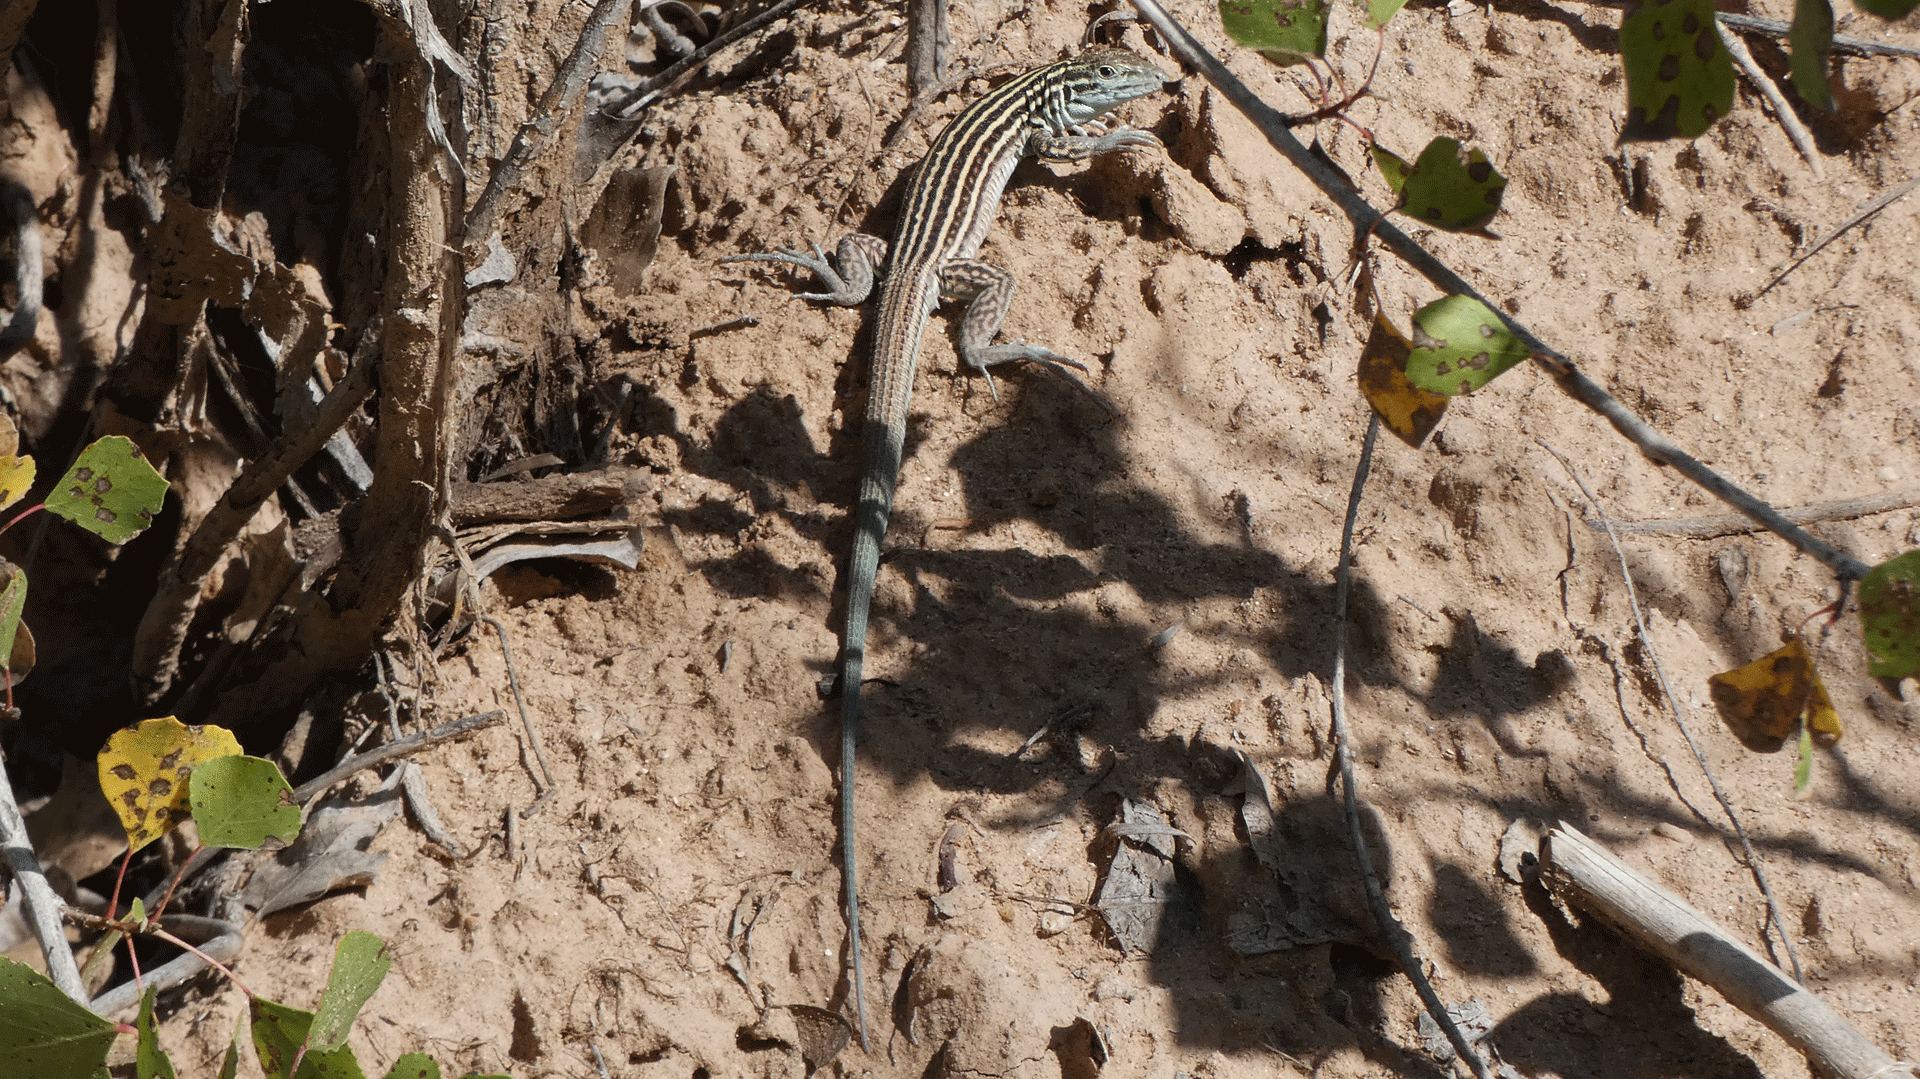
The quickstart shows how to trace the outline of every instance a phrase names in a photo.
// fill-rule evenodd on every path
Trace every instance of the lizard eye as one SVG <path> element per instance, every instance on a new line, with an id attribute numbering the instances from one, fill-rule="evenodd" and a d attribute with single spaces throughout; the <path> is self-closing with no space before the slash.
<path id="1" fill-rule="evenodd" d="M 1116 78 L 1118 73 L 1116 68 L 1111 65 L 1101 65 L 1098 69 L 1098 73 L 1101 78 L 1109 80 Z"/>

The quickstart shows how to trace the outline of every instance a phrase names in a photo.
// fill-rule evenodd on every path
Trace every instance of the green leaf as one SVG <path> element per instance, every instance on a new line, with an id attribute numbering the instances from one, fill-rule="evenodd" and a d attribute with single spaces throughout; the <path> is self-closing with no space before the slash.
<path id="1" fill-rule="evenodd" d="M 1404 6 L 1407 0 L 1367 0 L 1368 15 L 1364 22 L 1365 29 L 1377 30 L 1383 28 Z"/>
<path id="2" fill-rule="evenodd" d="M 1899 19 L 1907 15 L 1920 5 L 1920 0 L 1856 0 L 1856 6 L 1863 10 L 1887 19 Z"/>
<path id="3" fill-rule="evenodd" d="M 307 1038 L 314 1014 L 256 997 L 249 1004 L 254 1045 L 261 1065 L 268 1079 L 289 1079 L 288 1072 Z M 308 1051 L 301 1060 L 296 1079 L 366 1079 L 350 1048 L 344 1046 L 329 1052 Z"/>
<path id="4" fill-rule="evenodd" d="M 374 933 L 355 931 L 347 934 L 337 946 L 335 961 L 309 1034 L 310 1045 L 315 1049 L 332 1050 L 344 1044 L 353 1023 L 361 1008 L 377 989 L 392 966 L 384 941 Z"/>
<path id="5" fill-rule="evenodd" d="M 1498 213 L 1507 179 L 1494 169 L 1480 150 L 1465 150 L 1456 139 L 1442 137 L 1432 139 L 1406 174 L 1401 194 L 1404 211 L 1425 223 L 1451 231 L 1478 231 Z"/>
<path id="6" fill-rule="evenodd" d="M 1397 195 L 1402 193 L 1413 166 L 1404 159 L 1376 142 L 1371 142 L 1369 146 L 1371 156 L 1391 190 Z"/>
<path id="7" fill-rule="evenodd" d="M 130 439 L 120 436 L 106 436 L 86 447 L 46 500 L 45 510 L 65 518 L 115 544 L 123 543 L 150 525 L 162 506 L 169 483 L 145 461 Z"/>
<path id="8" fill-rule="evenodd" d="M 300 830 L 301 809 L 291 801 L 291 789 L 277 765 L 266 759 L 242 755 L 228 755 L 201 763 L 188 780 L 192 814 L 197 823 L 201 842 L 206 846 L 259 849 L 270 836 L 290 844 Z"/>
<path id="9" fill-rule="evenodd" d="M 12 572 L 0 596 L 0 659 L 5 661 L 13 685 L 18 685 L 34 667 L 35 653 L 31 632 L 21 637 L 21 618 L 28 587 L 28 578 L 23 568 L 12 566 Z"/>
<path id="10" fill-rule="evenodd" d="M 136 1061 L 136 1074 L 139 1079 L 176 1079 L 174 1068 L 169 1058 L 159 1046 L 153 1022 L 153 1003 L 158 988 L 150 986 L 143 995 L 136 1023 L 137 1038 Z"/>
<path id="11" fill-rule="evenodd" d="M 1719 40 L 1712 0 L 1630 0 L 1622 23 L 1620 41 L 1628 95 L 1628 116 L 1621 135 L 1623 141 L 1698 136 L 1731 110 L 1735 80 L 1731 58 Z"/>
<path id="12" fill-rule="evenodd" d="M 1920 593 L 1920 550 L 1907 552 L 1873 568 L 1861 582 L 1859 588 L 1860 618 L 1864 642 L 1870 656 L 1869 674 L 1878 678 L 1900 678 L 1920 672 Z"/>
<path id="13" fill-rule="evenodd" d="M 1321 57 L 1325 54 L 1330 0 L 1220 0 L 1219 10 L 1223 27 L 1230 38 L 1239 44 L 1259 51 L 1269 59 L 1282 64 L 1296 63 L 1307 57 Z"/>
<path id="14" fill-rule="evenodd" d="M 1834 112 L 1836 107 L 1827 75 L 1829 51 L 1832 43 L 1835 20 L 1831 0 L 1797 0 L 1789 37 L 1791 48 L 1790 67 L 1793 84 L 1803 99 L 1811 106 L 1826 112 Z"/>
<path id="15" fill-rule="evenodd" d="M 90 1075 L 103 1066 L 118 1028 L 67 997 L 49 979 L 23 964 L 0 957 L 0 1059 L 8 1074 L 56 1079 Z"/>
<path id="16" fill-rule="evenodd" d="M 244 1013 L 239 1016 L 233 1037 L 229 1039 L 216 1079 L 237 1079 L 238 1061 L 249 1027 L 248 1016 Z"/>
<path id="17" fill-rule="evenodd" d="M 441 1073 L 436 1063 L 429 1056 L 419 1053 L 409 1053 L 398 1059 L 391 1068 L 385 1079 L 441 1079 Z"/>
<path id="18" fill-rule="evenodd" d="M 1530 356 L 1528 349 L 1517 340 L 1498 317 L 1482 303 L 1468 297 L 1453 294 L 1421 308 L 1414 316 L 1414 343 L 1405 372 L 1414 385 L 1431 392 L 1452 395 L 1469 393 Z"/>

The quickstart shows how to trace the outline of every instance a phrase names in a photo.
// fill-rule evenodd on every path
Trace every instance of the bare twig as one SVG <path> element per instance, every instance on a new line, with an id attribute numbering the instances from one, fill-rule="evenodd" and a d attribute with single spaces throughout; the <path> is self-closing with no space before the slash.
<path id="1" fill-rule="evenodd" d="M 1380 930 L 1391 945 L 1404 974 L 1411 981 L 1430 1017 L 1442 1029 L 1457 1055 L 1467 1063 L 1478 1079 L 1492 1079 L 1488 1066 L 1455 1022 L 1425 974 L 1423 965 L 1413 953 L 1411 933 L 1394 916 L 1376 872 L 1360 824 L 1357 789 L 1352 760 L 1351 737 L 1346 723 L 1344 697 L 1347 604 L 1350 590 L 1352 549 L 1357 517 L 1380 424 L 1378 414 L 1371 414 L 1352 485 L 1342 535 L 1337 574 L 1333 623 L 1334 658 L 1331 679 L 1332 731 L 1344 802 L 1346 822 L 1364 883 L 1370 909 Z"/>
<path id="2" fill-rule="evenodd" d="M 87 995 L 78 968 L 61 927 L 62 902 L 48 881 L 34 850 L 5 769 L 4 755 L 0 755 L 0 852 L 21 887 L 28 921 L 41 945 L 51 977 L 56 986 L 76 1002 L 86 1003 Z"/>
<path id="3" fill-rule="evenodd" d="M 1766 901 L 1770 918 L 1793 968 L 1795 981 L 1805 981 L 1792 940 L 1776 899 L 1769 886 L 1763 866 L 1736 811 L 1721 789 L 1704 755 L 1685 720 L 1679 700 L 1671 688 L 1648 631 L 1624 552 L 1608 521 L 1604 508 L 1569 460 L 1544 440 L 1536 439 L 1537 443 L 1558 460 L 1583 493 L 1606 529 L 1620 564 L 1626 592 L 1634 619 L 1635 631 L 1645 651 L 1673 719 L 1695 757 L 1712 792 L 1735 831 L 1752 874 Z"/>
<path id="4" fill-rule="evenodd" d="M 29 188 L 11 176 L 0 176 L 0 226 L 11 227 L 15 240 L 14 284 L 17 304 L 0 329 L 0 360 L 6 359 L 32 339 L 36 330 L 43 300 L 42 259 L 41 237 L 35 204 Z"/>
<path id="5" fill-rule="evenodd" d="M 296 788 L 292 794 L 293 802 L 304 806 L 333 786 L 359 772 L 399 758 L 411 755 L 429 747 L 496 725 L 506 718 L 505 710 L 496 710 L 461 718 L 431 729 L 403 737 L 347 759 L 328 771 Z"/>
<path id="6" fill-rule="evenodd" d="M 1136 8 L 1152 23 L 1170 47 L 1259 128 L 1272 146 L 1306 175 L 1349 216 L 1359 231 L 1377 237 L 1387 248 L 1442 291 L 1472 297 L 1494 312 L 1541 365 L 1551 372 L 1563 390 L 1607 419 L 1654 462 L 1667 464 L 1747 516 L 1828 566 L 1837 576 L 1854 581 L 1864 576 L 1870 567 L 1805 533 L 1757 498 L 1734 485 L 1654 431 L 1580 371 L 1570 358 L 1548 345 L 1412 239 L 1297 140 L 1288 129 L 1288 118 L 1265 103 L 1174 21 L 1157 0 L 1131 0 Z"/>
<path id="7" fill-rule="evenodd" d="M 1806 251 L 1781 271 L 1753 296 L 1755 300 L 1764 295 L 1826 246 L 1849 230 L 1920 186 L 1920 178 L 1915 178 L 1899 185 L 1877 197 L 1819 239 Z"/>
<path id="8" fill-rule="evenodd" d="M 1785 100 L 1776 84 L 1758 64 L 1739 35 L 1723 22 L 1715 22 L 1719 37 L 1733 59 L 1772 108 L 1777 121 L 1809 165 L 1815 179 L 1824 180 L 1823 168 L 1811 135 Z"/>
<path id="9" fill-rule="evenodd" d="M 468 243 L 484 243 L 491 233 L 505 194 L 518 184 L 527 169 L 571 111 L 598 63 L 603 41 L 610 26 L 625 19 L 633 0 L 599 0 L 583 27 L 575 45 L 528 120 L 522 123 L 507 151 L 466 218 L 465 237 Z"/>
<path id="10" fill-rule="evenodd" d="M 1813 504 L 1780 510 L 1783 517 L 1797 524 L 1849 519 L 1920 506 L 1920 491 L 1910 490 Z M 1716 515 L 1704 517 L 1611 522 L 1613 530 L 1620 534 L 1649 534 L 1709 538 L 1759 530 L 1759 526 L 1749 519 L 1736 515 Z M 1600 521 L 1586 521 L 1587 526 L 1594 531 L 1607 531 L 1607 524 Z"/>
<path id="11" fill-rule="evenodd" d="M 151 701 L 163 694 L 173 683 L 180 651 L 204 591 L 205 579 L 227 548 L 272 493 L 326 444 L 373 392 L 379 330 L 377 325 L 368 327 L 350 363 L 348 374 L 320 403 L 310 423 L 301 430 L 282 437 L 269 451 L 246 467 L 202 519 L 177 556 L 163 572 L 136 633 L 132 668 Z"/>
<path id="12" fill-rule="evenodd" d="M 544 787 L 535 802 L 519 813 L 522 819 L 529 818 L 539 811 L 556 791 L 557 785 L 546 759 L 541 742 L 528 713 L 517 677 L 504 625 L 490 615 L 479 615 L 477 620 L 491 626 L 499 637 L 511 690 L 531 748 L 540 770 Z"/>

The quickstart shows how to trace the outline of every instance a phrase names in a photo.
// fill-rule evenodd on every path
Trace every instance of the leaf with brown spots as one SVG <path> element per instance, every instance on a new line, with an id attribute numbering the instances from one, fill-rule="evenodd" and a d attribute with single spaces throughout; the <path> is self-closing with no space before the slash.
<path id="1" fill-rule="evenodd" d="M 1619 32 L 1628 99 L 1628 116 L 1621 135 L 1623 141 L 1698 137 L 1732 109 L 1735 81 L 1732 59 L 1718 37 L 1713 0 L 1630 0 Z"/>
<path id="2" fill-rule="evenodd" d="M 217 726 L 186 726 L 172 716 L 142 722 L 113 734 L 97 758 L 101 789 L 119 816 L 133 850 L 140 849 L 189 816 L 187 776 L 202 762 L 242 752 L 232 733 Z"/>

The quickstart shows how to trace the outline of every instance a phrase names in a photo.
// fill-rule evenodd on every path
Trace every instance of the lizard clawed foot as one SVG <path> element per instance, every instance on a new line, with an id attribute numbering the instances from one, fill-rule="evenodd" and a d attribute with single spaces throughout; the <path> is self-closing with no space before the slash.
<path id="1" fill-rule="evenodd" d="M 1018 360 L 1028 360 L 1045 366 L 1070 382 L 1094 399 L 1110 412 L 1119 415 L 1118 411 L 1104 396 L 1086 383 L 1072 371 L 1089 372 L 1087 365 L 1041 346 L 1028 344 L 1022 339 L 976 351 L 965 358 L 986 379 L 989 391 L 995 402 L 999 402 L 996 385 L 990 373 L 991 366 Z"/>
<path id="2" fill-rule="evenodd" d="M 808 241 L 812 252 L 810 256 L 794 248 L 784 247 L 771 252 L 727 256 L 717 260 L 722 263 L 749 262 L 769 262 L 793 265 L 811 272 L 832 291 L 823 293 L 796 293 L 793 298 L 813 301 L 834 302 L 848 291 L 848 283 L 828 260 L 824 252 L 816 242 Z"/>

